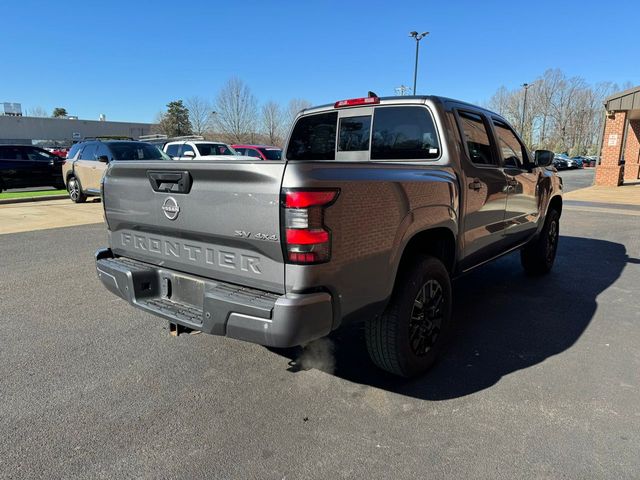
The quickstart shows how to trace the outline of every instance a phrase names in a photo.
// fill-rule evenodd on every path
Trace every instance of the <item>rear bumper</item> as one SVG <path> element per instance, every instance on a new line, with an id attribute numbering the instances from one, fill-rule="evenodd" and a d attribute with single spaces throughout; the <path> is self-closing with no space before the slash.
<path id="1" fill-rule="evenodd" d="M 96 252 L 96 269 L 99 278 L 107 289 L 138 308 L 189 328 L 216 335 L 220 335 L 272 347 L 289 347 L 304 344 L 327 335 L 331 329 L 333 321 L 332 299 L 328 293 L 292 294 L 280 295 L 190 275 L 122 257 L 114 257 L 110 249 L 103 249 Z"/>

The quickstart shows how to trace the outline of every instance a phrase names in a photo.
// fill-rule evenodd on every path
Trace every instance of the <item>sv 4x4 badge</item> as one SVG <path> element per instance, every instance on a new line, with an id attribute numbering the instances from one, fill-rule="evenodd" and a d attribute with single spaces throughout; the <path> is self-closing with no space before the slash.
<path id="1" fill-rule="evenodd" d="M 277 242 L 279 239 L 276 234 L 254 233 L 253 237 L 251 232 L 240 230 L 235 230 L 234 235 L 238 237 L 250 239 L 248 238 L 254 238 L 258 240 L 273 241 Z"/>

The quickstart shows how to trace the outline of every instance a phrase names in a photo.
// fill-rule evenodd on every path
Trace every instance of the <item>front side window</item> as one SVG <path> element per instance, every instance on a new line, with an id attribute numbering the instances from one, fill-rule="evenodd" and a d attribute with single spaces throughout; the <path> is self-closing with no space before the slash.
<path id="1" fill-rule="evenodd" d="M 464 138 L 469 154 L 471 162 L 478 165 L 497 165 L 497 161 L 494 157 L 489 135 L 485 124 L 481 116 L 475 113 L 458 111 Z"/>
<path id="2" fill-rule="evenodd" d="M 513 131 L 505 124 L 498 121 L 494 121 L 495 129 L 500 147 L 505 166 L 515 168 L 524 169 L 528 163 L 526 152 L 524 147 L 520 142 Z"/>
<path id="3" fill-rule="evenodd" d="M 218 155 L 234 155 L 236 152 L 225 144 L 211 143 L 206 143 L 204 144 L 197 144 L 197 148 L 201 156 Z"/>
<path id="4" fill-rule="evenodd" d="M 371 160 L 402 159 L 435 159 L 440 155 L 440 149 L 436 129 L 431 116 L 425 108 L 414 106 L 402 106 L 398 107 L 380 107 L 376 109 L 374 118 L 371 156 Z"/>
<path id="5" fill-rule="evenodd" d="M 367 151 L 369 148 L 369 142 L 371 122 L 371 116 L 356 116 L 354 117 L 347 117 L 340 119 L 338 151 Z"/>
<path id="6" fill-rule="evenodd" d="M 299 119 L 292 132 L 287 151 L 287 159 L 292 160 L 335 160 L 336 127 L 338 112 L 329 112 L 320 114 L 304 116 Z"/>
<path id="7" fill-rule="evenodd" d="M 100 144 L 97 149 L 96 156 L 96 158 L 99 158 L 103 156 L 106 156 L 108 160 L 112 160 L 112 156 L 111 153 L 108 148 L 105 144 Z"/>
<path id="8" fill-rule="evenodd" d="M 24 153 L 30 161 L 44 161 L 49 162 L 49 161 L 58 159 L 60 158 L 44 150 L 36 148 L 30 148 L 28 147 L 24 149 Z"/>
<path id="9" fill-rule="evenodd" d="M 179 145 L 177 144 L 172 144 L 167 146 L 166 153 L 171 157 L 177 157 L 178 155 Z"/>
<path id="10" fill-rule="evenodd" d="M 96 160 L 95 155 L 96 150 L 96 146 L 94 143 L 90 143 L 85 146 L 82 151 L 80 155 L 80 159 L 83 160 L 88 160 L 92 161 Z"/>
<path id="11" fill-rule="evenodd" d="M 261 157 L 260 153 L 256 150 L 252 148 L 248 148 L 246 151 L 246 155 L 250 157 L 257 158 L 261 158 Z"/>

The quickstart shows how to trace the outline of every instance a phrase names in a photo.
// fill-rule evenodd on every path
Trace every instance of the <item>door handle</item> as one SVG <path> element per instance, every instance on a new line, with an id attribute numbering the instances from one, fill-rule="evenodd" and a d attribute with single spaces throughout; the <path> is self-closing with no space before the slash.
<path id="1" fill-rule="evenodd" d="M 481 189 L 482 185 L 479 179 L 475 178 L 469 185 L 469 188 L 475 191 L 479 191 Z"/>

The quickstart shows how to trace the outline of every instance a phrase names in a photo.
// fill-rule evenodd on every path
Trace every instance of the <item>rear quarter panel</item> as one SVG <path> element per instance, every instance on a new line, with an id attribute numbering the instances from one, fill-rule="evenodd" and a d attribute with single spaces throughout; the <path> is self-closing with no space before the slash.
<path id="1" fill-rule="evenodd" d="M 332 244 L 332 257 L 329 263 L 311 266 L 286 265 L 285 284 L 287 292 L 305 292 L 319 287 L 330 290 L 334 298 L 335 318 L 377 314 L 382 310 L 393 289 L 398 266 L 405 246 L 415 234 L 430 228 L 447 227 L 456 235 L 458 219 L 458 183 L 453 169 L 441 166 L 434 167 L 423 164 L 354 163 L 333 162 L 290 162 L 285 172 L 283 188 L 340 188 L 340 193 L 335 203 L 325 210 L 325 225 L 331 230 Z"/>

